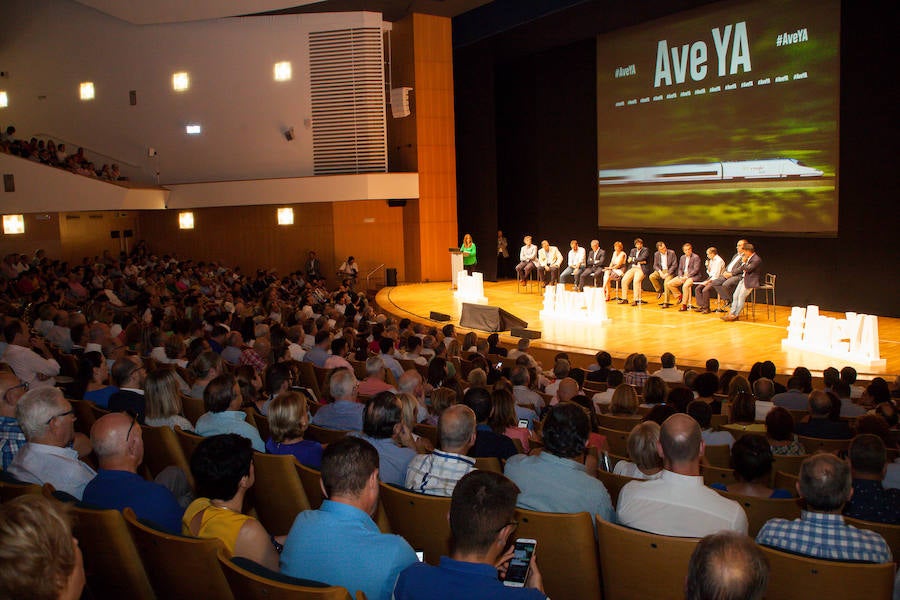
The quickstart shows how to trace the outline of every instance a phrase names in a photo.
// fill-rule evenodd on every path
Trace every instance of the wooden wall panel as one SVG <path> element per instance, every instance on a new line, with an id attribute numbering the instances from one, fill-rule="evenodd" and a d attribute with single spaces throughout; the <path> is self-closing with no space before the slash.
<path id="1" fill-rule="evenodd" d="M 134 211 L 92 211 L 88 212 L 78 212 L 58 213 L 61 250 L 61 258 L 72 262 L 79 261 L 84 257 L 100 256 L 106 249 L 114 256 L 118 256 L 119 252 L 125 249 L 122 235 L 125 230 L 131 230 L 137 235 L 138 212 Z M 133 237 L 127 240 L 128 249 L 133 248 L 137 240 Z M 110 236 L 112 231 L 119 231 L 120 238 L 115 239 Z"/>
<path id="2" fill-rule="evenodd" d="M 331 203 L 294 204 L 294 226 L 278 226 L 275 206 L 258 206 L 194 209 L 195 230 L 180 230 L 178 226 L 178 211 L 142 211 L 140 219 L 140 237 L 146 239 L 152 251 L 159 254 L 173 253 L 198 260 L 217 260 L 229 265 L 238 265 L 246 272 L 260 268 L 273 268 L 284 274 L 301 268 L 309 250 L 315 250 L 322 262 L 326 276 L 336 270 L 334 251 L 334 227 Z"/>
<path id="3" fill-rule="evenodd" d="M 58 258 L 61 254 L 61 248 L 59 226 L 59 215 L 55 213 L 49 213 L 49 220 L 38 220 L 35 214 L 24 214 L 25 232 L 21 234 L 7 235 L 2 232 L 2 220 L 0 220 L 0 257 L 13 253 L 24 253 L 30 256 L 38 249 L 44 249 L 50 258 Z"/>
<path id="4" fill-rule="evenodd" d="M 335 270 L 348 256 L 353 255 L 359 264 L 361 278 L 378 266 L 384 264 L 386 268 L 397 268 L 399 281 L 406 281 L 406 258 L 403 221 L 405 208 L 388 206 L 387 201 L 381 200 L 367 200 L 351 202 L 338 202 L 333 204 Z M 383 269 L 373 276 L 373 281 L 384 281 L 385 275 Z"/>
<path id="5" fill-rule="evenodd" d="M 456 203 L 456 178 L 453 97 L 452 33 L 450 18 L 414 14 L 409 17 L 413 24 L 413 60 L 415 67 L 416 119 L 420 197 L 418 205 L 421 280 L 450 280 L 450 271 L 447 247 L 458 246 Z"/>

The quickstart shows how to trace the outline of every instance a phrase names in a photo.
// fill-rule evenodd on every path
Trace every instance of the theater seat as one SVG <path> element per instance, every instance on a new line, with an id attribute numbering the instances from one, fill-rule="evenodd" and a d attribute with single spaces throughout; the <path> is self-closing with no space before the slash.
<path id="1" fill-rule="evenodd" d="M 194 488 L 194 483 L 188 462 L 184 455 L 181 445 L 175 432 L 170 427 L 156 427 L 141 425 L 144 448 L 144 457 L 143 464 L 152 479 L 169 466 L 176 466 L 184 472 L 192 489 Z"/>
<path id="2" fill-rule="evenodd" d="M 796 555 L 761 546 L 762 550 L 770 565 L 770 574 L 765 600 L 820 600 L 824 598 L 857 598 L 890 600 L 892 594 L 895 568 L 894 562 L 877 565 L 820 560 Z"/>
<path id="3" fill-rule="evenodd" d="M 415 551 L 424 551 L 424 559 L 430 564 L 437 565 L 441 555 L 449 555 L 450 528 L 448 518 L 450 503 L 450 498 L 415 493 L 382 483 L 380 483 L 381 504 L 386 514 L 391 530 L 405 538 Z"/>
<path id="4" fill-rule="evenodd" d="M 755 538 L 759 530 L 768 520 L 773 518 L 796 519 L 800 517 L 801 509 L 800 501 L 796 499 L 777 499 L 752 497 L 725 491 L 717 490 L 720 495 L 738 502 L 745 511 L 748 519 L 748 535 Z"/>
<path id="5" fill-rule="evenodd" d="M 593 527 L 593 516 L 585 512 L 573 514 L 539 512 L 517 508 L 514 519 L 519 523 L 515 536 L 522 538 L 532 538 L 538 540 L 535 555 L 543 579 L 544 589 L 548 597 L 555 599 L 578 598 L 601 598 L 599 559 Z"/>
<path id="6" fill-rule="evenodd" d="M 218 539 L 205 539 L 167 534 L 140 522 L 131 508 L 125 508 L 123 514 L 128 528 L 157 597 L 161 599 L 167 598 L 232 600 L 234 597 L 218 563 L 217 552 L 223 545 Z"/>
<path id="7" fill-rule="evenodd" d="M 296 462 L 294 466 L 298 474 L 309 504 L 311 509 L 315 510 L 319 509 L 324 499 L 324 493 L 320 485 L 321 479 L 320 471 L 311 468 L 300 463 Z"/>
<path id="8" fill-rule="evenodd" d="M 264 454 L 254 451 L 253 458 L 256 481 L 250 492 L 258 519 L 270 534 L 278 536 L 288 534 L 297 515 L 302 511 L 311 509 L 297 470 L 297 461 L 293 456 Z"/>
<path id="9" fill-rule="evenodd" d="M 683 538 L 659 535 L 636 530 L 607 522 L 597 518 L 597 527 L 600 561 L 602 571 L 604 600 L 657 600 L 661 598 L 682 598 L 691 555 L 699 542 L 698 538 Z"/>
<path id="10" fill-rule="evenodd" d="M 607 490 L 611 498 L 613 506 L 616 507 L 619 494 L 624 485 L 632 481 L 641 481 L 638 479 L 617 474 L 600 469 L 597 474 L 599 479 L 603 484 Z"/>
<path id="11" fill-rule="evenodd" d="M 246 559 L 228 557 L 226 551 L 219 549 L 218 560 L 222 571 L 231 587 L 235 597 L 241 600 L 353 600 L 346 588 L 296 579 L 269 570 Z M 357 600 L 365 597 L 361 592 L 357 592 Z"/>

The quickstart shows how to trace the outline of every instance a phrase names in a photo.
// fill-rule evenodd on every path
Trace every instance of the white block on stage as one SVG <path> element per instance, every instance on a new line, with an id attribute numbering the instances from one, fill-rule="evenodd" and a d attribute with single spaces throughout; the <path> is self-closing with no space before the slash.
<path id="1" fill-rule="evenodd" d="M 544 290 L 543 310 L 539 313 L 542 320 L 565 320 L 592 323 L 599 323 L 609 321 L 607 314 L 605 292 L 602 287 L 586 287 L 582 292 L 566 291 L 564 284 L 554 285 L 548 285 Z"/>
<path id="2" fill-rule="evenodd" d="M 479 272 L 475 272 L 470 276 L 465 270 L 461 270 L 456 273 L 457 290 L 454 294 L 456 301 L 478 304 L 487 304 L 488 300 L 484 295 L 483 284 L 483 274 Z"/>
<path id="3" fill-rule="evenodd" d="M 886 359 L 880 358 L 878 325 L 877 316 L 846 312 L 844 320 L 820 315 L 818 306 L 810 305 L 805 309 L 793 306 L 787 330 L 788 336 L 781 341 L 782 349 L 792 349 L 810 352 L 862 365 L 868 368 L 882 368 L 886 366 Z"/>

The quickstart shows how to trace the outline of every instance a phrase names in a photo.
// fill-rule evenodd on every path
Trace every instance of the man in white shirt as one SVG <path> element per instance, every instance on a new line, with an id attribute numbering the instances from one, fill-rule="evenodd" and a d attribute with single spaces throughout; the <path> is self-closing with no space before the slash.
<path id="1" fill-rule="evenodd" d="M 681 384 L 684 380 L 684 374 L 680 369 L 676 368 L 676 360 L 674 354 L 667 352 L 661 356 L 661 364 L 662 368 L 654 372 L 652 375 L 660 378 L 667 383 L 674 384 Z"/>
<path id="2" fill-rule="evenodd" d="M 618 520 L 622 525 L 657 534 L 684 537 L 702 537 L 724 529 L 748 534 L 748 519 L 743 509 L 737 502 L 725 498 L 706 486 L 700 473 L 700 462 L 704 448 L 699 424 L 687 414 L 675 414 L 668 418 L 661 427 L 658 451 L 664 462 L 664 472 L 658 480 L 631 482 L 622 488 L 618 501 Z"/>
<path id="3" fill-rule="evenodd" d="M 707 280 L 696 285 L 695 294 L 697 301 L 698 311 L 707 315 L 710 311 L 709 304 L 711 296 L 715 291 L 713 288 L 714 283 L 719 281 L 725 271 L 726 267 L 724 260 L 718 253 L 717 248 L 711 247 L 706 250 L 707 259 L 706 264 Z"/>
<path id="4" fill-rule="evenodd" d="M 16 417 L 28 442 L 19 450 L 7 470 L 12 476 L 22 481 L 41 484 L 50 483 L 58 490 L 68 493 L 81 501 L 85 486 L 97 475 L 92 469 L 78 459 L 78 452 L 69 446 L 75 438 L 74 426 L 75 416 L 71 404 L 64 398 L 62 392 L 56 388 L 43 387 L 30 390 L 20 399 L 16 409 Z"/>
<path id="5" fill-rule="evenodd" d="M 559 267 L 561 266 L 563 259 L 562 255 L 556 246 L 551 246 L 547 240 L 541 241 L 541 247 L 538 253 L 538 259 L 541 275 L 542 287 L 548 284 L 548 278 L 547 274 L 549 273 L 549 285 L 557 285 L 559 278 Z"/>
<path id="6" fill-rule="evenodd" d="M 775 395 L 775 390 L 774 383 L 769 378 L 759 378 L 753 382 L 752 387 L 754 396 L 756 400 L 755 405 L 755 420 L 758 422 L 764 422 L 769 411 L 775 406 L 772 399 Z"/>
<path id="7" fill-rule="evenodd" d="M 586 254 L 584 248 L 579 247 L 577 240 L 571 240 L 567 266 L 558 279 L 564 284 L 571 278 L 577 288 L 581 272 L 584 269 L 586 261 Z"/>
<path id="8" fill-rule="evenodd" d="M 27 383 L 31 388 L 44 387 L 53 387 L 55 383 L 55 376 L 60 374 L 60 365 L 55 359 L 49 358 L 50 354 L 43 340 L 36 337 L 32 337 L 25 323 L 19 320 L 12 320 L 4 327 L 4 337 L 8 344 L 3 354 L 2 359 L 22 382 Z"/>
<path id="9" fill-rule="evenodd" d="M 517 419 L 527 419 L 529 423 L 528 428 L 532 429 L 534 424 L 543 409 L 544 402 L 540 395 L 529 388 L 530 378 L 529 372 L 526 367 L 518 366 L 513 369 L 509 379 L 513 385 L 513 393 L 516 404 L 516 415 Z"/>
<path id="10" fill-rule="evenodd" d="M 532 242 L 532 236 L 525 236 L 523 240 L 524 244 L 520 250 L 520 261 L 516 267 L 517 277 L 521 285 L 527 285 L 527 279 L 532 271 L 540 266 L 537 260 L 538 248 Z"/>

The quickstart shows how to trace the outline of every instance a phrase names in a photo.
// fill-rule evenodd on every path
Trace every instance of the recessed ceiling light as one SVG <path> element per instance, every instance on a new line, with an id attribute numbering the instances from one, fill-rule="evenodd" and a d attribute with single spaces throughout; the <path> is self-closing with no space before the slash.
<path id="1" fill-rule="evenodd" d="M 197 124 L 188 124 L 185 128 L 186 133 L 189 135 L 197 135 L 201 134 L 202 130 L 201 125 Z"/>
<path id="2" fill-rule="evenodd" d="M 8 95 L 6 91 L 0 91 L 0 108 L 3 108 L 8 107 Z"/>

